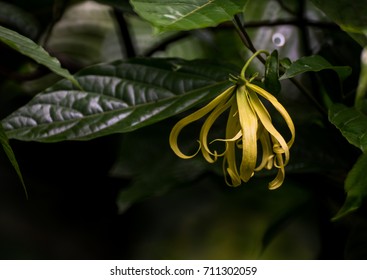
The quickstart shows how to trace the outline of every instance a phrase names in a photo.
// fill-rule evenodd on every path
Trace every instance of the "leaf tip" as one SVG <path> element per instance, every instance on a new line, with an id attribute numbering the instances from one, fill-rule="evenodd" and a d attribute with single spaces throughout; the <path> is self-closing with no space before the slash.
<path id="1" fill-rule="evenodd" d="M 330 221 L 335 222 L 357 210 L 361 205 L 362 204 L 362 200 L 360 197 L 352 196 L 347 196 L 346 200 L 343 205 L 341 209 L 339 210 L 335 216 L 330 219 L 332 220 Z"/>

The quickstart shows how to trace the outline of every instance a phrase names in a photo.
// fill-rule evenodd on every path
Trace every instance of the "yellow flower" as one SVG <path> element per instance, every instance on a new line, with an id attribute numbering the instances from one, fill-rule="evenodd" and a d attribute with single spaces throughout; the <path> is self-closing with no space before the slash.
<path id="1" fill-rule="evenodd" d="M 223 157 L 223 168 L 226 183 L 230 186 L 239 186 L 242 181 L 246 182 L 257 172 L 263 169 L 278 169 L 277 175 L 269 184 L 269 189 L 276 189 L 282 185 L 285 175 L 285 167 L 289 161 L 290 155 L 289 151 L 295 139 L 295 128 L 291 118 L 285 109 L 272 94 L 252 82 L 256 75 L 246 80 L 245 72 L 250 62 L 261 53 L 269 54 L 265 51 L 258 51 L 247 61 L 234 85 L 230 87 L 220 94 L 207 105 L 179 121 L 173 128 L 169 138 L 170 146 L 177 156 L 184 159 L 189 159 L 201 152 L 206 161 L 213 164 L 219 157 Z M 192 155 L 185 155 L 178 146 L 178 137 L 182 129 L 189 124 L 202 118 L 208 115 L 202 126 L 198 140 L 199 146 L 198 150 Z M 287 142 L 277 129 L 273 125 L 271 117 L 267 109 L 260 99 L 268 100 L 280 114 L 284 120 L 290 132 L 290 138 Z M 225 135 L 224 139 L 216 139 L 208 143 L 208 135 L 211 128 L 220 115 L 229 110 Z M 225 142 L 224 152 L 220 153 L 210 150 L 209 145 L 217 141 Z M 241 161 L 236 159 L 239 155 L 238 149 L 241 153 Z"/>

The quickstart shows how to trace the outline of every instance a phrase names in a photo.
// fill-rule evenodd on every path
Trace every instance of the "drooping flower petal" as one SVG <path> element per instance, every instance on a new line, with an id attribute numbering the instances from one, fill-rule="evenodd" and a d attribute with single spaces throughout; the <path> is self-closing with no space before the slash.
<path id="1" fill-rule="evenodd" d="M 204 158 L 210 163 L 212 163 L 216 161 L 218 156 L 222 156 L 224 155 L 226 151 L 225 150 L 222 154 L 218 154 L 216 151 L 212 152 L 209 148 L 207 140 L 210 129 L 219 116 L 229 109 L 234 100 L 233 96 L 228 99 L 228 100 L 224 98 L 223 99 L 221 103 L 213 110 L 207 118 L 202 126 L 200 133 L 199 140 L 202 146 L 201 150 Z"/>
<path id="2" fill-rule="evenodd" d="M 235 187 L 239 186 L 241 183 L 241 178 L 238 172 L 237 166 L 236 155 L 236 141 L 242 136 L 242 132 L 238 117 L 238 111 L 237 102 L 233 102 L 231 107 L 227 121 L 226 132 L 226 139 L 228 139 L 227 144 L 227 150 L 223 160 L 223 170 L 225 178 L 227 185 Z M 230 181 L 227 179 L 229 174 Z"/>
<path id="3" fill-rule="evenodd" d="M 278 100 L 272 95 L 262 88 L 256 85 L 249 83 L 248 82 L 247 86 L 254 91 L 269 101 L 276 109 L 282 116 L 288 127 L 291 133 L 291 138 L 287 143 L 289 148 L 293 145 L 295 138 L 295 128 L 292 120 L 290 116 L 286 110 Z"/>
<path id="4" fill-rule="evenodd" d="M 171 148 L 177 156 L 181 158 L 186 159 L 192 158 L 199 152 L 201 147 L 201 143 L 199 141 L 199 148 L 195 153 L 191 155 L 187 155 L 182 152 L 178 146 L 178 137 L 182 129 L 191 123 L 196 121 L 200 119 L 206 115 L 220 104 L 223 100 L 227 100 L 231 96 L 235 86 L 231 86 L 205 106 L 186 117 L 182 119 L 178 122 L 176 124 L 172 129 L 169 137 L 169 141 Z"/>
<path id="5" fill-rule="evenodd" d="M 257 154 L 257 136 L 258 122 L 257 117 L 250 103 L 248 95 L 248 91 L 245 85 L 244 85 L 237 88 L 236 96 L 237 98 L 238 114 L 242 132 L 242 158 L 240 166 L 240 176 L 243 181 L 247 182 L 253 175 L 256 164 Z"/>
<path id="6" fill-rule="evenodd" d="M 276 189 L 282 185 L 285 177 L 285 167 L 289 161 L 290 155 L 290 149 L 295 139 L 295 127 L 288 113 L 274 96 L 259 86 L 252 83 L 259 73 L 256 73 L 246 80 L 246 70 L 252 60 L 258 55 L 262 53 L 269 55 L 267 51 L 258 51 L 247 61 L 238 78 L 230 77 L 236 84 L 223 92 L 207 105 L 178 122 L 172 130 L 169 139 L 171 147 L 178 156 L 185 159 L 192 158 L 201 150 L 203 157 L 210 163 L 215 162 L 219 157 L 223 157 L 223 170 L 227 186 L 239 186 L 242 182 L 247 182 L 255 173 L 265 168 L 269 170 L 273 168 L 277 169 L 277 175 L 269 184 L 269 189 Z M 199 149 L 192 155 L 186 155 L 178 147 L 177 139 L 182 129 L 191 123 L 205 116 L 208 115 L 201 128 L 199 138 Z M 283 118 L 290 132 L 290 138 L 287 142 L 283 136 L 273 124 L 269 112 L 262 102 L 260 96 L 270 102 Z M 225 137 L 208 141 L 210 130 L 219 117 L 229 109 Z M 215 150 L 211 150 L 210 145 L 218 141 L 225 143 L 224 151 L 219 153 Z"/>
<path id="7" fill-rule="evenodd" d="M 275 163 L 276 161 L 275 165 L 277 166 L 278 170 L 278 172 L 275 178 L 268 184 L 268 188 L 271 190 L 273 190 L 279 188 L 283 183 L 285 176 L 285 172 L 283 158 L 281 154 L 276 154 Z"/>
<path id="8" fill-rule="evenodd" d="M 295 130 L 294 125 L 289 115 L 282 105 L 278 102 L 276 98 L 262 88 L 252 84 L 248 83 L 248 87 L 250 88 L 249 93 L 252 103 L 259 118 L 261 122 L 269 133 L 270 133 L 273 144 L 273 152 L 275 156 L 274 161 L 274 166 L 279 169 L 276 178 L 269 183 L 269 189 L 275 189 L 282 185 L 285 175 L 285 170 L 284 168 L 287 164 L 289 160 L 289 150 L 292 145 L 294 141 L 295 135 Z M 275 128 L 272 124 L 270 115 L 258 97 L 255 92 L 267 99 L 277 110 L 281 114 L 285 121 L 291 133 L 291 138 L 287 143 L 283 137 Z"/>
<path id="9" fill-rule="evenodd" d="M 258 134 L 258 139 L 260 142 L 261 146 L 262 158 L 259 164 L 254 170 L 255 171 L 259 171 L 265 168 L 269 170 L 273 167 L 273 160 L 274 156 L 270 139 L 269 134 L 264 127 L 260 121 L 259 125 Z"/>
<path id="10" fill-rule="evenodd" d="M 275 138 L 282 148 L 285 155 L 285 162 L 288 162 L 289 158 L 289 148 L 286 142 L 282 136 L 275 128 L 272 123 L 269 113 L 259 99 L 255 92 L 254 92 L 250 90 L 249 92 L 249 96 L 252 103 L 255 111 L 258 117 L 262 124 L 269 133 Z"/>

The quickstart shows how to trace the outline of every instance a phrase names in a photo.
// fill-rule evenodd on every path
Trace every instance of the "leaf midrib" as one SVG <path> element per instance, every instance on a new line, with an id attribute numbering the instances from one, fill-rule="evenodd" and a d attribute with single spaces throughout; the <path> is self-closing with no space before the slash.
<path id="1" fill-rule="evenodd" d="M 180 21 L 181 21 L 185 18 L 189 17 L 190 15 L 211 4 L 216 0 L 209 0 L 208 2 L 202 5 L 197 7 L 197 8 L 182 16 L 183 17 L 178 18 L 172 22 L 168 25 L 167 26 L 173 25 Z"/>
<path id="2" fill-rule="evenodd" d="M 124 111 L 128 112 L 129 110 L 133 111 L 143 106 L 147 106 L 151 104 L 162 102 L 166 102 L 172 99 L 178 98 L 181 96 L 187 95 L 197 90 L 213 87 L 222 84 L 224 84 L 228 81 L 221 81 L 201 88 L 192 90 L 185 93 L 181 95 L 176 95 L 168 98 L 157 100 L 159 101 L 140 104 L 135 106 L 131 106 L 124 108 L 103 112 L 101 113 L 84 116 L 82 118 L 72 119 L 65 121 L 58 121 L 50 123 L 45 123 L 34 126 L 28 127 L 24 127 L 13 129 L 11 130 L 11 134 L 16 134 L 16 132 L 24 130 L 31 130 L 35 128 L 43 128 L 48 126 L 57 125 L 61 123 L 66 125 L 67 124 L 76 123 L 80 121 L 95 118 L 96 116 L 100 116 L 107 115 L 113 113 L 123 113 Z M 75 138 L 76 139 L 88 138 L 89 135 L 93 135 L 94 133 L 89 134 L 84 136 Z M 49 137 L 45 136 L 47 137 L 39 138 L 39 140 L 46 139 Z M 49 104 L 47 105 L 56 106 L 53 104 Z M 5 130 L 6 133 L 10 130 Z M 172 105 L 172 102 L 168 107 Z M 54 134 L 53 137 L 58 134 Z M 166 107 L 164 110 L 168 108 Z M 12 137 L 7 136 L 10 138 Z M 70 107 L 65 107 L 68 108 Z"/>

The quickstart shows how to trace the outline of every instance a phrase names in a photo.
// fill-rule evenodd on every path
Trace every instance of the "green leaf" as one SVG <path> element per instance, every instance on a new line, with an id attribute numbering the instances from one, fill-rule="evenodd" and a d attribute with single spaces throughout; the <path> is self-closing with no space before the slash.
<path id="1" fill-rule="evenodd" d="M 347 139 L 349 143 L 359 148 L 364 152 L 367 150 L 367 116 L 362 113 L 356 109 L 348 107 L 342 104 L 336 103 L 331 106 L 329 110 L 329 118 L 330 122 L 334 124 L 341 132 L 343 136 Z"/>
<path id="2" fill-rule="evenodd" d="M 343 80 L 351 74 L 351 68 L 347 66 L 334 66 L 330 64 L 327 60 L 322 57 L 318 55 L 310 55 L 312 56 L 303 57 L 292 63 L 286 70 L 283 76 L 281 76 L 280 80 L 288 79 L 300 74 L 311 71 L 316 72 L 324 70 L 334 70 L 338 75 L 341 81 Z"/>
<path id="3" fill-rule="evenodd" d="M 131 0 L 134 10 L 143 18 L 148 21 L 160 31 L 160 32 L 174 30 L 189 30 L 216 26 L 221 23 L 232 19 L 233 15 L 242 12 L 243 8 L 247 1 L 248 0 L 183 0 L 179 1 L 167 0 L 163 1 L 159 0 Z"/>
<path id="4" fill-rule="evenodd" d="M 19 166 L 13 151 L 10 145 L 7 137 L 4 131 L 3 127 L 0 122 L 0 142 L 7 156 L 15 170 L 21 182 L 25 192 L 27 199 L 28 197 L 27 191 L 26 189 L 22 174 L 20 170 Z"/>
<path id="5" fill-rule="evenodd" d="M 33 41 L 26 37 L 16 32 L 1 26 L 0 27 L 0 41 L 19 52 L 33 59 L 40 64 L 44 65 L 52 71 L 61 76 L 68 79 L 76 85 L 80 87 L 78 83 L 75 79 L 69 72 L 69 71 L 61 67 L 60 63 L 57 59 L 50 56 L 42 47 L 38 45 Z"/>
<path id="6" fill-rule="evenodd" d="M 321 10 L 333 21 L 337 24 L 352 37 L 363 46 L 367 46 L 367 36 L 362 32 L 367 29 L 367 6 L 365 1 L 361 1 L 339 0 L 331 2 L 328 0 L 312 0 L 313 3 Z"/>
<path id="7" fill-rule="evenodd" d="M 175 115 L 216 96 L 232 84 L 228 79 L 229 73 L 234 73 L 232 69 L 219 65 L 202 61 L 187 61 L 178 59 L 146 58 L 133 59 L 97 65 L 83 70 L 75 76 L 85 91 L 79 90 L 68 81 L 64 80 L 54 85 L 35 97 L 27 104 L 3 120 L 3 125 L 9 138 L 14 138 L 26 141 L 33 141 L 52 142 L 75 139 L 80 140 L 86 140 L 110 134 L 131 131 Z"/>
<path id="8" fill-rule="evenodd" d="M 265 67 L 265 79 L 264 84 L 267 90 L 273 94 L 275 94 L 275 95 L 279 93 L 281 89 L 281 85 L 279 81 L 279 65 L 278 54 L 277 50 L 275 50 L 267 57 Z"/>
<path id="9" fill-rule="evenodd" d="M 279 61 L 280 66 L 281 66 L 285 69 L 287 69 L 292 65 L 292 61 L 288 58 L 284 58 L 280 60 Z"/>
<path id="10" fill-rule="evenodd" d="M 365 175 L 367 168 L 367 154 L 362 154 L 348 174 L 345 183 L 345 189 L 347 196 L 345 201 L 342 207 L 338 212 L 333 218 L 334 221 L 341 218 L 354 211 L 358 209 L 361 205 L 364 199 L 367 195 L 367 176 Z"/>

